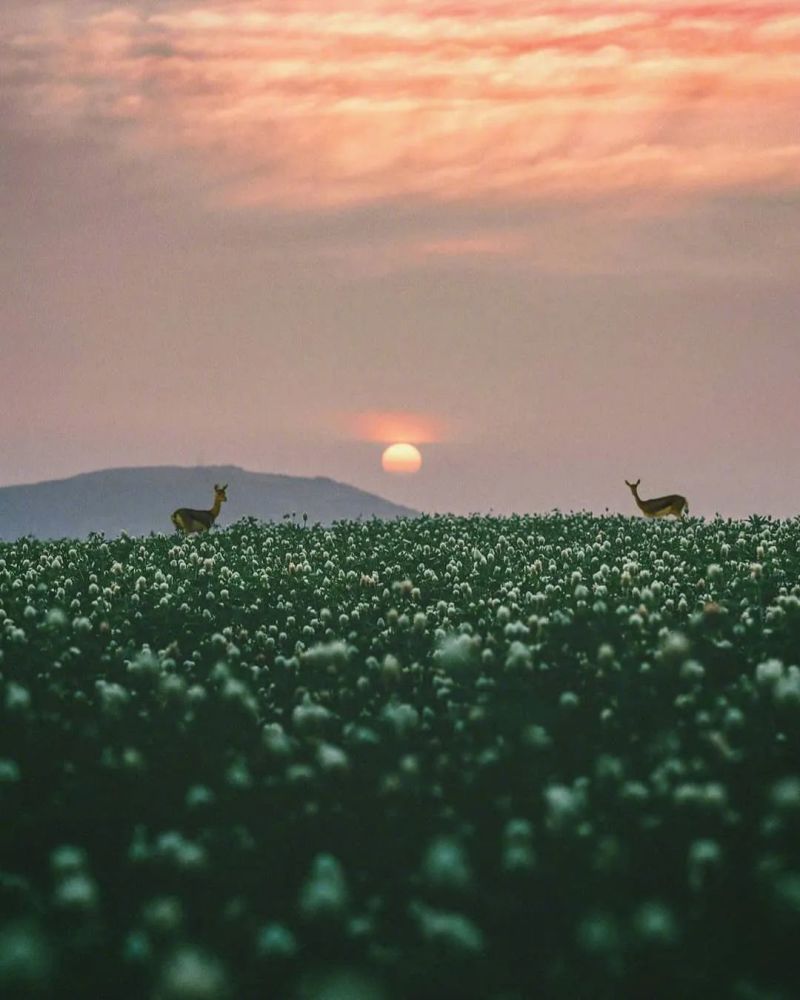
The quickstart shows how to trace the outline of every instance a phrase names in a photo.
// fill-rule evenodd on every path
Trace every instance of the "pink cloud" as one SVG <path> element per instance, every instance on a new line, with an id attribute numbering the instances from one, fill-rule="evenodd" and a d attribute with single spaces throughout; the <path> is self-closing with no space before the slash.
<path id="1" fill-rule="evenodd" d="M 486 233 L 476 233 L 469 236 L 421 240 L 410 245 L 409 249 L 412 256 L 427 257 L 504 256 L 517 254 L 524 251 L 528 245 L 528 241 L 521 233 L 490 232 Z"/>
<path id="2" fill-rule="evenodd" d="M 218 202 L 232 206 L 270 205 L 295 210 L 417 195 L 439 200 L 508 198 L 598 198 L 627 190 L 699 194 L 744 186 L 793 187 L 800 185 L 800 28 L 786 4 L 682 3 L 651 0 L 527 4 L 500 0 L 467 5 L 429 2 L 301 3 L 213 1 L 202 6 L 171 2 L 161 14 L 142 2 L 97 14 L 97 4 L 54 5 L 48 16 L 16 14 L 4 64 L 19 108 L 36 113 L 43 127 L 111 129 L 115 142 L 139 155 L 184 156 L 215 189 Z M 473 251 L 451 241 L 453 254 Z"/>

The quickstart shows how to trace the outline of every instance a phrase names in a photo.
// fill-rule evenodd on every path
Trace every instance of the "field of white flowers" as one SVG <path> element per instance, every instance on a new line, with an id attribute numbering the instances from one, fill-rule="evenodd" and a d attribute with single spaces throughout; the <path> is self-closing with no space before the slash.
<path id="1" fill-rule="evenodd" d="M 539 517 L 439 517 L 303 528 L 246 521 L 207 536 L 0 544 L 0 995 L 197 1000 L 268 997 L 325 1000 L 491 1000 L 733 997 L 739 1000 L 787 1000 L 796 995 L 800 901 L 800 520 L 651 522 L 639 519 L 556 514 Z"/>

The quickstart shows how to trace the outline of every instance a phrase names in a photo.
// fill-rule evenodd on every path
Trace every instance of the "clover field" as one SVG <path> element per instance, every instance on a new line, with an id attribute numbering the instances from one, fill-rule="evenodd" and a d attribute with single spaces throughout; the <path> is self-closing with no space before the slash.
<path id="1" fill-rule="evenodd" d="M 207 535 L 0 544 L 0 993 L 4 996 L 209 1000 L 267 997 L 324 1000 L 491 1000 L 733 997 L 739 1000 L 787 1000 L 795 995 L 800 917 L 800 520 L 650 522 L 635 518 L 555 515 L 505 518 L 443 516 L 307 527 L 246 521 Z"/>

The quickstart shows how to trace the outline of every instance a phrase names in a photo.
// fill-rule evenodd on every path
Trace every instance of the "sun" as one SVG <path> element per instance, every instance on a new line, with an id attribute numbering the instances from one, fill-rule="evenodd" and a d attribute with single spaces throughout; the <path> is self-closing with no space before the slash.
<path id="1" fill-rule="evenodd" d="M 422 457 L 420 451 L 413 445 L 406 443 L 395 443 L 386 448 L 382 455 L 382 468 L 387 472 L 401 474 L 414 474 L 420 470 L 422 463 Z"/>

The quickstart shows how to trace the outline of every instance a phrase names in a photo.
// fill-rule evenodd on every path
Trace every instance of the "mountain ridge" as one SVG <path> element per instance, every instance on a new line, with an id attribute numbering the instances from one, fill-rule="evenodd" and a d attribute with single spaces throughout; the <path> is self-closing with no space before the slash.
<path id="1" fill-rule="evenodd" d="M 111 536 L 126 531 L 129 535 L 173 532 L 169 514 L 180 505 L 203 509 L 211 507 L 214 482 L 228 482 L 229 502 L 224 505 L 217 523 L 221 527 L 248 515 L 265 520 L 281 520 L 287 514 L 308 514 L 309 522 L 329 523 L 336 520 L 377 517 L 386 519 L 418 516 L 418 511 L 326 476 L 307 477 L 257 472 L 228 464 L 195 466 L 163 465 L 98 469 L 57 479 L 0 487 L 0 540 L 11 541 L 28 536 L 44 539 L 61 538 L 83 538 L 94 532 Z"/>

